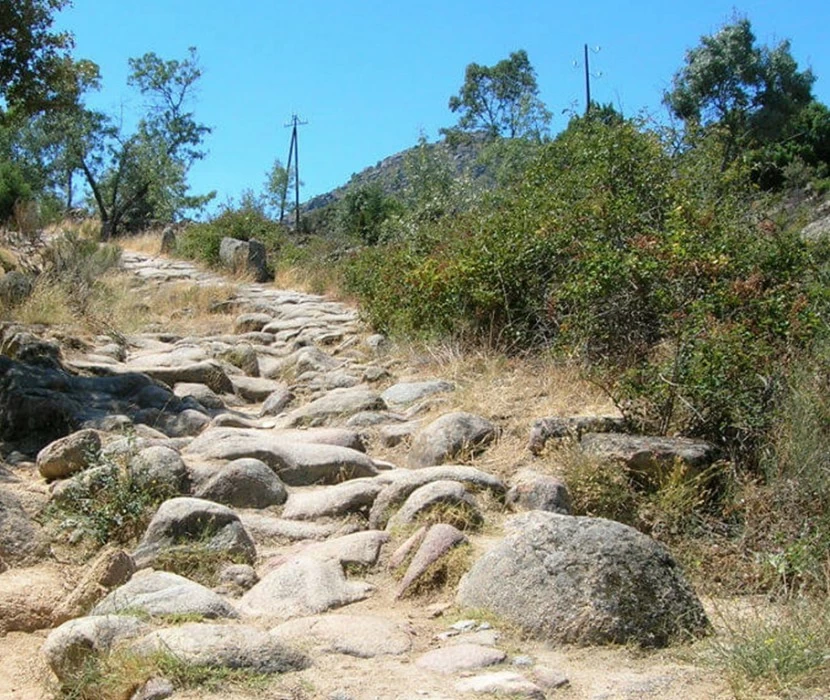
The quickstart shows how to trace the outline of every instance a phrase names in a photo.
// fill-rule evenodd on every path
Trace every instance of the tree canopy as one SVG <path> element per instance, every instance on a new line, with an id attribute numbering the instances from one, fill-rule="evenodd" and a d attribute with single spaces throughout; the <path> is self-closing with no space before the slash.
<path id="1" fill-rule="evenodd" d="M 811 91 L 815 78 L 810 69 L 801 71 L 791 53 L 789 41 L 783 41 L 773 48 L 758 46 L 748 19 L 741 19 L 725 26 L 713 35 L 701 37 L 700 45 L 686 52 L 685 65 L 674 75 L 672 89 L 665 94 L 664 101 L 674 115 L 690 125 L 717 126 L 723 129 L 729 142 L 730 155 L 734 156 L 739 148 L 767 144 L 781 137 L 788 124 L 812 99 Z"/>
<path id="2" fill-rule="evenodd" d="M 466 69 L 464 82 L 458 94 L 449 99 L 449 109 L 460 114 L 457 128 L 465 132 L 485 131 L 492 138 L 500 137 L 515 138 L 526 137 L 539 138 L 547 132 L 551 116 L 538 96 L 539 91 L 535 72 L 525 51 L 520 49 L 493 66 L 484 66 L 477 63 L 470 63 Z"/>

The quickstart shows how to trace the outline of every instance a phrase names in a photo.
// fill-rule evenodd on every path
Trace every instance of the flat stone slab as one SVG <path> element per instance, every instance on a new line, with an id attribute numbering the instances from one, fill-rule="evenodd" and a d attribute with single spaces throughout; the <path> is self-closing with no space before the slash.
<path id="1" fill-rule="evenodd" d="M 289 413 L 285 419 L 284 427 L 311 426 L 318 426 L 339 418 L 345 419 L 354 414 L 362 411 L 381 410 L 386 408 L 385 404 L 376 391 L 362 387 L 335 389 L 330 391 L 321 397 Z"/>
<path id="2" fill-rule="evenodd" d="M 229 377 L 235 393 L 246 401 L 253 403 L 258 403 L 263 402 L 272 394 L 277 391 L 285 390 L 285 385 L 280 382 L 265 378 L 239 375 L 234 375 Z"/>
<path id="3" fill-rule="evenodd" d="M 232 605 L 223 598 L 209 589 L 195 582 L 176 574 L 160 571 L 139 572 L 127 583 L 111 592 L 93 608 L 92 614 L 97 615 L 116 614 L 130 610 L 141 611 L 153 616 L 184 614 L 200 614 L 207 618 L 237 618 L 238 614 Z"/>
<path id="4" fill-rule="evenodd" d="M 415 660 L 415 665 L 420 668 L 438 673 L 449 675 L 462 671 L 466 671 L 486 667 L 503 662 L 506 657 L 505 652 L 491 647 L 472 644 L 460 644 L 434 650 L 423 654 Z"/>
<path id="5" fill-rule="evenodd" d="M 247 530 L 258 539 L 270 539 L 281 541 L 323 540 L 335 534 L 341 527 L 340 523 L 332 523 L 322 524 L 314 522 L 283 519 L 259 513 L 247 512 L 242 512 L 239 517 Z"/>
<path id="6" fill-rule="evenodd" d="M 579 444 L 583 452 L 590 455 L 622 462 L 628 470 L 650 473 L 667 467 L 671 467 L 678 461 L 690 467 L 701 469 L 712 463 L 718 457 L 718 449 L 713 445 L 703 440 L 675 437 L 661 437 L 605 433 L 588 433 L 583 436 Z"/>
<path id="7" fill-rule="evenodd" d="M 339 517 L 354 513 L 363 512 L 367 514 L 376 497 L 386 484 L 377 480 L 366 480 L 360 479 L 311 490 L 296 491 L 290 494 L 282 512 L 282 517 L 290 519 L 313 520 L 324 517 Z"/>
<path id="8" fill-rule="evenodd" d="M 474 676 L 457 681 L 454 687 L 458 692 L 506 696 L 512 698 L 531 698 L 535 700 L 545 700 L 545 693 L 541 688 L 520 674 L 510 671 L 501 671 Z"/>
<path id="9" fill-rule="evenodd" d="M 364 599 L 375 589 L 366 582 L 347 580 L 339 563 L 332 560 L 321 560 L 310 557 L 299 557 L 288 562 L 266 575 L 239 600 L 238 607 L 245 616 L 270 618 L 286 620 L 291 618 L 317 614 Z"/>
<path id="10" fill-rule="evenodd" d="M 341 446 L 290 441 L 276 433 L 267 430 L 224 428 L 211 428 L 200 435 L 182 452 L 183 456 L 195 457 L 208 461 L 230 461 L 241 458 L 252 458 L 259 459 L 273 469 L 283 482 L 291 486 L 302 486 L 323 483 L 334 483 L 353 478 L 375 476 L 378 472 L 373 461 L 362 452 Z"/>
<path id="11" fill-rule="evenodd" d="M 577 439 L 586 433 L 622 433 L 626 427 L 624 419 L 614 416 L 551 416 L 537 419 L 532 424 L 528 446 L 531 453 L 538 454 L 543 450 L 547 442 L 552 439 L 573 438 Z"/>
<path id="12" fill-rule="evenodd" d="M 443 380 L 429 380 L 414 382 L 400 382 L 388 388 L 380 396 L 391 409 L 405 407 L 431 395 L 450 392 L 455 390 L 455 386 L 451 383 Z"/>
<path id="13" fill-rule="evenodd" d="M 246 669 L 259 673 L 281 673 L 300 670 L 310 665 L 310 660 L 304 655 L 263 630 L 251 626 L 203 623 L 189 623 L 152 632 L 133 643 L 130 649 L 140 655 L 161 652 L 170 653 L 180 660 L 190 664 L 235 669 Z"/>
<path id="14" fill-rule="evenodd" d="M 399 655 L 409 652 L 412 642 L 411 633 L 388 619 L 376 616 L 360 615 L 332 614 L 295 619 L 284 623 L 271 630 L 271 634 L 277 638 L 292 643 L 296 643 L 303 648 L 311 645 L 315 652 L 344 654 L 361 658 L 371 658 L 384 655 Z"/>

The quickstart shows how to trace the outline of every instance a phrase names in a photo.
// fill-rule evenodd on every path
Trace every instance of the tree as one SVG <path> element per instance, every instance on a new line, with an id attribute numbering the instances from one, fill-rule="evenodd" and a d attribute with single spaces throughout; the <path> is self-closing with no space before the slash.
<path id="1" fill-rule="evenodd" d="M 186 107 L 201 73 L 195 50 L 191 47 L 187 59 L 164 61 L 152 52 L 129 62 L 132 71 L 128 82 L 149 100 L 148 109 L 132 135 L 125 135 L 120 125 L 105 115 L 87 110 L 78 116 L 93 128 L 80 130 L 72 146 L 101 218 L 103 239 L 117 235 L 119 229 L 137 230 L 156 220 L 171 220 L 183 210 L 204 205 L 214 195 L 192 196 L 187 194 L 186 176 L 191 164 L 205 155 L 201 145 L 210 128 L 196 121 Z"/>
<path id="2" fill-rule="evenodd" d="M 67 94 L 61 88 L 72 73 L 75 65 L 69 54 L 73 44 L 73 36 L 67 32 L 56 32 L 52 30 L 53 14 L 68 4 L 68 0 L 0 0 L 0 96 L 8 106 L 16 105 L 31 113 L 37 112 L 61 102 Z"/>
<path id="3" fill-rule="evenodd" d="M 524 49 L 510 54 L 509 58 L 505 59 L 490 67 L 472 63 L 466 67 L 465 80 L 458 94 L 450 98 L 449 107 L 451 111 L 460 113 L 457 129 L 463 132 L 485 131 L 489 137 L 528 138 L 540 139 L 546 133 L 551 117 L 550 113 L 539 98 L 536 76 Z M 451 134 L 452 130 L 442 131 Z"/>
<path id="4" fill-rule="evenodd" d="M 712 36 L 702 36 L 700 46 L 687 51 L 684 67 L 675 74 L 671 91 L 665 94 L 664 101 L 672 113 L 690 126 L 716 127 L 722 130 L 727 143 L 725 165 L 743 149 L 766 145 L 778 139 L 789 123 L 812 99 L 811 90 L 815 77 L 810 70 L 799 71 L 797 63 L 791 55 L 789 41 L 783 41 L 773 48 L 757 45 L 748 19 L 742 19 L 724 27 Z"/>

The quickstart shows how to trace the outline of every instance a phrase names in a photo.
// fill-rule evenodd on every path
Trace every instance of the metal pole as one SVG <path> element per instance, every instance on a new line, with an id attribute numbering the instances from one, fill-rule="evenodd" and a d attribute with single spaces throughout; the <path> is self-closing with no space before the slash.
<path id="1" fill-rule="evenodd" d="M 290 172 L 295 143 L 295 137 L 293 133 L 290 143 L 289 153 L 286 168 L 286 179 L 283 186 L 282 191 L 280 210 L 280 223 L 283 222 L 287 197 L 287 191 L 290 184 L 289 180 L 290 178 Z"/>
<path id="2" fill-rule="evenodd" d="M 298 150 L 298 144 L 297 129 L 298 119 L 297 115 L 294 115 L 293 120 L 293 132 L 295 163 L 295 232 L 299 234 L 300 226 L 299 186 L 299 173 Z"/>
<path id="3" fill-rule="evenodd" d="M 589 59 L 588 56 L 588 46 L 586 42 L 584 45 L 584 60 L 585 76 L 586 98 L 586 106 L 585 115 L 588 116 L 591 107 L 590 84 Z"/>

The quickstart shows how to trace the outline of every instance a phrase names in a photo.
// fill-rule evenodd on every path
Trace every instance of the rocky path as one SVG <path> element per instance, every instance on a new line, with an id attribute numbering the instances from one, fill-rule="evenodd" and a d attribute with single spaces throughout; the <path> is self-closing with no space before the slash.
<path id="1" fill-rule="evenodd" d="M 642 536 L 600 520 L 567 518 L 567 491 L 555 478 L 530 472 L 503 480 L 474 466 L 476 456 L 499 440 L 499 427 L 486 418 L 453 409 L 454 384 L 440 377 L 419 376 L 393 356 L 384 337 L 366 334 L 353 309 L 320 297 L 252 283 L 234 283 L 234 295 L 215 310 L 235 314 L 233 333 L 182 337 L 161 330 L 116 340 L 106 337 L 62 356 L 26 337 L 17 337 L 18 361 L 4 364 L 5 421 L 45 448 L 34 459 L 23 448 L 6 456 L 0 480 L 0 597 L 0 698 L 44 698 L 44 679 L 71 675 L 86 649 L 100 655 L 120 645 L 142 656 L 161 650 L 186 661 L 276 674 L 267 697 L 361 699 L 510 697 L 555 698 L 709 698 L 726 696 L 724 683 L 670 651 L 642 652 L 622 641 L 661 646 L 668 636 L 701 633 L 707 624 L 700 604 L 664 554 Z M 105 548 L 85 567 L 55 565 L 67 561 L 80 530 L 57 543 L 30 515 L 111 477 L 112 463 L 144 483 L 165 486 L 168 494 L 134 549 Z M 180 261 L 127 252 L 123 265 L 147 286 L 186 282 L 221 286 L 226 280 Z M 176 698 L 262 697 L 261 691 L 236 685 L 218 692 L 175 690 Z M 131 697 L 166 697 L 174 690 L 159 679 Z M 599 579 L 616 581 L 609 594 L 590 588 Z M 470 571 L 459 592 L 458 575 Z M 488 593 L 491 581 L 505 585 Z"/>

